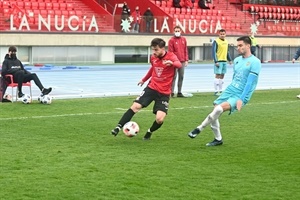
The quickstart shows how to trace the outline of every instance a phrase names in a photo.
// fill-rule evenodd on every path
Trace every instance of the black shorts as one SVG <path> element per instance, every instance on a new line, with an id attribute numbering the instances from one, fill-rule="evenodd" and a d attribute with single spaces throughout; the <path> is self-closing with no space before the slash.
<path id="1" fill-rule="evenodd" d="M 167 115 L 169 104 L 170 95 L 161 94 L 155 90 L 152 89 L 147 86 L 142 92 L 139 97 L 136 98 L 134 102 L 136 102 L 142 105 L 143 108 L 148 106 L 152 101 L 155 101 L 155 103 L 153 107 L 153 112 L 155 115 L 157 111 L 162 111 L 166 113 Z"/>

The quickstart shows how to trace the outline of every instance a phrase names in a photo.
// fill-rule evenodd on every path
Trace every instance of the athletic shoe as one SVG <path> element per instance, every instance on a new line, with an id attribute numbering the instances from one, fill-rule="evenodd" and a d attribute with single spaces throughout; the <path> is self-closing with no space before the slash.
<path id="1" fill-rule="evenodd" d="M 299 100 L 300 98 L 300 94 L 296 96 Z"/>
<path id="2" fill-rule="evenodd" d="M 214 96 L 218 96 L 218 92 L 214 92 Z"/>
<path id="3" fill-rule="evenodd" d="M 174 97 L 174 93 L 171 93 L 171 97 Z"/>
<path id="4" fill-rule="evenodd" d="M 22 92 L 18 92 L 18 98 L 22 98 L 24 95 Z"/>
<path id="5" fill-rule="evenodd" d="M 215 139 L 211 142 L 206 144 L 206 146 L 216 146 L 221 145 L 224 143 L 222 142 L 224 141 Z"/>
<path id="6" fill-rule="evenodd" d="M 150 140 L 150 139 L 152 135 L 152 133 L 148 131 L 147 132 L 144 137 L 143 140 Z"/>
<path id="7" fill-rule="evenodd" d="M 43 88 L 42 93 L 44 95 L 45 95 L 49 94 L 52 90 L 51 86 L 50 88 Z"/>
<path id="8" fill-rule="evenodd" d="M 177 97 L 182 98 L 186 97 L 181 93 L 179 93 L 178 92 Z"/>
<path id="9" fill-rule="evenodd" d="M 121 129 L 118 125 L 117 127 L 114 127 L 116 128 L 112 130 L 111 133 L 112 135 L 117 136 L 119 132 Z"/>
<path id="10" fill-rule="evenodd" d="M 200 130 L 197 128 L 192 131 L 188 133 L 188 136 L 193 139 L 194 138 L 200 133 Z"/>

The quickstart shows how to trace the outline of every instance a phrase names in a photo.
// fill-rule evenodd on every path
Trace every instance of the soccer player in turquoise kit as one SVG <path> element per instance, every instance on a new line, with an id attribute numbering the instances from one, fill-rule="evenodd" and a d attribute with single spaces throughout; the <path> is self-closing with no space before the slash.
<path id="1" fill-rule="evenodd" d="M 214 88 L 215 92 L 214 95 L 218 96 L 222 93 L 222 89 L 224 82 L 224 77 L 227 71 L 227 63 L 229 60 L 229 64 L 232 64 L 231 55 L 230 57 L 229 50 L 229 44 L 227 40 L 225 39 L 226 35 L 226 31 L 224 29 L 220 29 L 222 30 L 219 30 L 219 38 L 213 41 L 212 48 L 212 56 L 214 60 L 214 75 L 215 73 Z"/>
<path id="2" fill-rule="evenodd" d="M 257 85 L 259 75 L 261 68 L 261 63 L 258 58 L 251 54 L 251 40 L 248 36 L 244 36 L 237 39 L 237 49 L 240 55 L 240 56 L 234 59 L 234 66 L 233 68 L 234 72 L 232 81 L 222 94 L 214 101 L 214 107 L 213 111 L 209 114 L 201 124 L 192 131 L 187 134 L 191 138 L 195 138 L 206 126 L 210 125 L 214 133 L 215 139 L 211 142 L 206 144 L 206 146 L 215 146 L 223 144 L 222 136 L 220 131 L 220 127 L 219 118 L 223 112 L 228 111 L 231 113 L 236 110 L 240 111 L 242 107 L 248 103 Z"/>
<path id="3" fill-rule="evenodd" d="M 140 81 L 139 81 L 138 85 L 142 86 L 145 82 L 151 78 L 148 84 L 144 89 L 140 96 L 135 99 L 132 105 L 123 115 L 115 128 L 111 132 L 112 135 L 116 136 L 124 125 L 131 120 L 134 115 L 143 108 L 148 106 L 154 100 L 153 112 L 156 116 L 156 117 L 152 125 L 148 130 L 145 135 L 143 139 L 145 140 L 149 140 L 153 132 L 159 129 L 162 125 L 167 114 L 168 110 L 172 84 L 175 72 L 175 69 L 182 67 L 181 63 L 173 52 L 168 52 L 164 49 L 166 44 L 164 40 L 160 38 L 156 38 L 151 41 L 151 46 L 153 54 L 150 59 L 151 66 L 144 78 Z"/>

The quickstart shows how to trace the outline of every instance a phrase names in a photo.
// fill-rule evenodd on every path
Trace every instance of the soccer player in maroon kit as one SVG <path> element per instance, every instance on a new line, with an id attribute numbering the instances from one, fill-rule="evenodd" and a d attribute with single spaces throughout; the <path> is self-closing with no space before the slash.
<path id="1" fill-rule="evenodd" d="M 125 124 L 130 121 L 133 116 L 141 109 L 148 106 L 152 101 L 156 101 L 153 107 L 153 112 L 156 116 L 155 120 L 152 125 L 148 130 L 145 135 L 143 139 L 148 141 L 151 137 L 152 133 L 161 127 L 166 116 L 168 111 L 170 97 L 172 84 L 176 68 L 180 68 L 182 66 L 180 62 L 175 54 L 171 52 L 167 52 L 165 49 L 166 44 L 164 40 L 160 38 L 156 38 L 151 41 L 151 46 L 153 54 L 150 59 L 151 66 L 149 70 L 143 79 L 137 83 L 141 86 L 150 78 L 151 79 L 140 95 L 140 96 L 135 99 L 131 107 L 124 113 L 119 122 L 117 126 L 111 132 L 112 135 L 116 136 Z"/>

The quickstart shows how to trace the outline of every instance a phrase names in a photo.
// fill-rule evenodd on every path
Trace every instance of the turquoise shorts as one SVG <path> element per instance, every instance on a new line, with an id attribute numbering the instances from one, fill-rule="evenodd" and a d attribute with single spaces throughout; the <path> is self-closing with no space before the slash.
<path id="1" fill-rule="evenodd" d="M 227 62 L 218 62 L 219 66 L 217 67 L 218 66 L 214 65 L 214 74 L 226 74 L 227 70 Z"/>
<path id="2" fill-rule="evenodd" d="M 214 105 L 219 105 L 224 102 L 228 102 L 230 104 L 231 108 L 230 113 L 228 114 L 230 114 L 235 111 L 237 110 L 236 105 L 238 99 L 239 101 L 241 94 L 237 93 L 234 92 L 227 89 L 224 91 L 223 91 L 221 95 L 214 101 Z M 243 105 L 244 107 L 244 102 Z"/>

